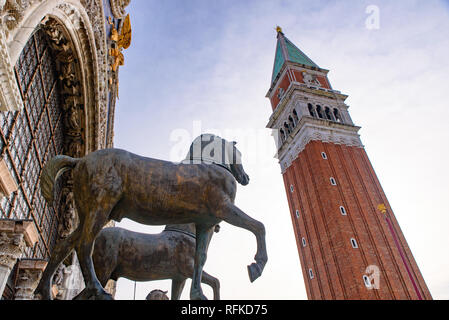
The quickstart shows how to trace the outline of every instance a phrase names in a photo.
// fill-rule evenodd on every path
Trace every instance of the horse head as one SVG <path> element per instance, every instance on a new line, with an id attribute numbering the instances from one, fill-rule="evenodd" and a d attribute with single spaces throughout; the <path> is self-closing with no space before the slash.
<path id="1" fill-rule="evenodd" d="M 230 142 L 218 136 L 211 134 L 203 134 L 194 140 L 190 148 L 184 163 L 194 164 L 207 163 L 212 163 L 223 167 L 229 171 L 239 183 L 245 186 L 249 184 L 249 177 L 243 169 L 241 152 L 236 147 L 237 142 Z"/>
<path id="2" fill-rule="evenodd" d="M 236 141 L 230 143 L 225 140 L 228 146 L 231 150 L 228 153 L 229 157 L 233 156 L 232 157 L 230 163 L 230 168 L 231 172 L 234 176 L 238 182 L 244 186 L 248 185 L 250 180 L 248 175 L 244 170 L 241 159 L 242 155 L 240 151 L 236 148 L 237 142 L 234 142 Z"/>

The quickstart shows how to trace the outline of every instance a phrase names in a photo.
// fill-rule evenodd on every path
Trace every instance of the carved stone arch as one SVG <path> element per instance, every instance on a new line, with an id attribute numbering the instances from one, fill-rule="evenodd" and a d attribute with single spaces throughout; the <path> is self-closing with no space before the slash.
<path id="1" fill-rule="evenodd" d="M 72 51 L 76 56 L 76 62 L 79 74 L 79 81 L 82 86 L 83 103 L 81 102 L 83 115 L 82 125 L 83 135 L 83 143 L 81 155 L 106 147 L 107 103 L 107 68 L 106 31 L 102 0 L 46 0 L 30 6 L 25 14 L 22 23 L 15 29 L 10 31 L 10 41 L 9 48 L 12 63 L 15 63 L 31 35 L 39 24 L 51 21 L 56 21 Z"/>
<path id="2" fill-rule="evenodd" d="M 56 73 L 59 78 L 59 91 L 62 96 L 60 105 L 62 112 L 64 148 L 63 153 L 73 157 L 81 157 L 104 146 L 99 141 L 105 141 L 104 131 L 100 130 L 101 112 L 107 112 L 106 106 L 106 100 L 103 95 L 106 90 L 103 79 L 107 77 L 106 68 L 102 68 L 99 62 L 107 60 L 100 58 L 102 52 L 97 49 L 97 43 L 102 43 L 94 32 L 89 15 L 79 1 L 48 0 L 43 2 L 38 6 L 27 8 L 32 12 L 25 14 L 20 26 L 9 33 L 12 39 L 9 49 L 9 57 L 15 66 L 24 48 L 37 31 L 45 33 L 56 61 Z M 59 214 L 61 218 L 58 229 L 59 237 L 65 237 L 72 232 L 77 223 L 74 207 L 70 175 L 66 175 L 60 191 L 59 202 Z M 103 118 L 107 118 L 105 114 Z"/>
<path id="3" fill-rule="evenodd" d="M 125 8 L 129 5 L 131 0 L 110 0 L 111 8 L 113 14 L 115 18 L 120 19 L 124 18 L 124 17 L 126 14 Z"/>

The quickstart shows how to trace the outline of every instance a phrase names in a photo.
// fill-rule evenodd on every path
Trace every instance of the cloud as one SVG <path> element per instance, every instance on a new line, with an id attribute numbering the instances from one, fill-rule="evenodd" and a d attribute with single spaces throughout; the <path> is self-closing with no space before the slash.
<path id="1" fill-rule="evenodd" d="M 449 276 L 440 272 L 438 278 L 432 277 L 441 265 L 448 265 L 449 258 L 441 254 L 449 244 L 445 226 L 449 225 L 446 202 L 449 176 L 447 167 L 449 130 L 447 124 L 449 116 L 445 95 L 449 88 L 447 80 L 449 48 L 449 24 L 447 4 L 440 1 L 377 1 L 381 17 L 379 30 L 367 30 L 365 26 L 367 1 L 349 2 L 325 1 L 195 1 L 193 5 L 177 2 L 134 1 L 130 7 L 134 29 L 133 46 L 125 53 L 126 65 L 121 70 L 121 95 L 116 114 L 116 146 L 157 158 L 168 159 L 173 142 L 169 140 L 171 131 L 181 128 L 192 132 L 192 121 L 201 120 L 204 129 L 239 129 L 243 156 L 261 161 L 249 161 L 245 168 L 253 179 L 248 187 L 239 187 L 236 203 L 243 210 L 266 225 L 269 261 L 263 276 L 252 285 L 247 279 L 246 268 L 255 254 L 255 239 L 249 232 L 227 225 L 212 241 L 206 270 L 222 279 L 222 297 L 230 299 L 306 299 L 303 280 L 280 169 L 275 159 L 273 149 L 260 150 L 245 142 L 251 132 L 267 132 L 257 135 L 260 145 L 274 144 L 266 127 L 272 109 L 265 95 L 269 88 L 276 44 L 274 27 L 281 24 L 287 37 L 320 66 L 331 70 L 329 76 L 334 88 L 348 94 L 348 102 L 354 122 L 363 127 L 361 134 L 369 155 L 421 270 L 435 298 L 447 297 L 439 283 L 449 282 Z M 129 285 L 122 281 L 118 297 L 130 297 Z M 126 222 L 125 226 L 155 232 L 160 229 L 139 226 Z M 165 289 L 169 289 L 169 283 L 160 283 Z M 141 287 L 155 288 L 151 283 Z M 183 297 L 189 297 L 187 288 Z"/>

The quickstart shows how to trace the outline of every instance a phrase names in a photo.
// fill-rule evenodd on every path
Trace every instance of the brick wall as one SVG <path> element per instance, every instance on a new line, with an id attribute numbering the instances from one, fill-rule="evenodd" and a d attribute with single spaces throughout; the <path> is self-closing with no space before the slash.
<path id="1" fill-rule="evenodd" d="M 382 189 L 364 149 L 314 141 L 309 143 L 283 175 L 304 278 L 309 299 L 420 299 L 432 299 L 427 287 Z M 380 270 L 379 289 L 370 290 L 364 285 L 363 277 L 366 273 L 366 268 L 372 265 Z M 386 204 L 388 211 L 387 216 L 391 224 L 390 228 L 385 216 L 376 208 L 382 203 Z M 352 248 L 351 239 L 356 239 L 358 248 Z M 341 215 L 340 206 L 344 207 L 347 215 Z M 334 187 L 330 181 L 331 176 L 338 184 Z M 314 279 L 309 278 L 309 268 L 313 271 Z M 323 159 L 322 152 L 327 155 L 327 159 Z M 298 209 L 301 217 L 295 216 Z M 302 238 L 306 241 L 305 247 Z"/>

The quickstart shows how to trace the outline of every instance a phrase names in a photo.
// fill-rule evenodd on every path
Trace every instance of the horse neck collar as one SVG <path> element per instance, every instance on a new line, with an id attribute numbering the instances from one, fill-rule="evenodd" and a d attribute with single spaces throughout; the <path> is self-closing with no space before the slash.
<path id="1" fill-rule="evenodd" d="M 196 235 L 194 233 L 178 228 L 171 226 L 170 227 L 166 227 L 164 230 L 165 233 L 165 231 L 176 232 L 181 233 L 191 237 L 194 239 L 196 239 Z"/>
<path id="2" fill-rule="evenodd" d="M 214 164 L 223 168 L 230 172 L 233 176 L 234 175 L 231 170 L 231 168 L 230 164 L 225 164 L 216 162 L 214 159 L 202 157 L 201 158 L 193 157 L 188 157 L 182 162 L 185 164 L 203 164 L 201 163 L 210 164 Z"/>

